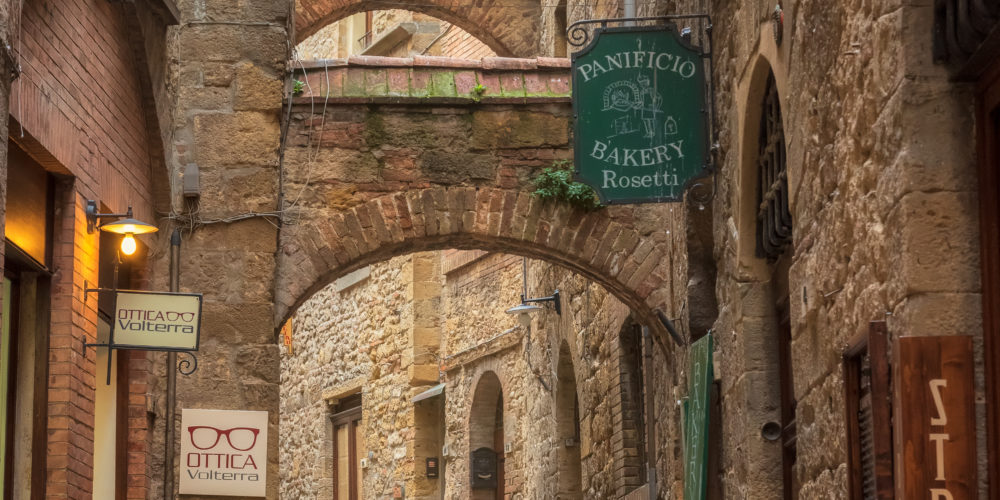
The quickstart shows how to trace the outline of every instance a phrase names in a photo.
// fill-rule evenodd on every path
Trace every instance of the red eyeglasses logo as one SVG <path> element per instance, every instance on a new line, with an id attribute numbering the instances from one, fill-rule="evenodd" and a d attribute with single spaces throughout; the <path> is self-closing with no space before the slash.
<path id="1" fill-rule="evenodd" d="M 243 427 L 239 427 L 227 429 L 220 429 L 208 426 L 189 426 L 187 429 L 190 436 L 191 444 L 196 448 L 200 450 L 206 450 L 214 448 L 218 443 L 221 437 L 225 436 L 228 443 L 233 449 L 240 451 L 250 451 L 255 445 L 260 429 L 256 428 Z"/>

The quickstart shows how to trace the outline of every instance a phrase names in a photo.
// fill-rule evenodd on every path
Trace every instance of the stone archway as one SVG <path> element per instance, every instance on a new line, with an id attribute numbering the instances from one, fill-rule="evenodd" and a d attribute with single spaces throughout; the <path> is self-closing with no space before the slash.
<path id="1" fill-rule="evenodd" d="M 378 67 L 367 61 L 309 70 L 305 78 L 330 83 L 319 108 L 315 96 L 302 96 L 292 104 L 281 184 L 287 223 L 280 230 L 275 277 L 275 318 L 280 325 L 308 297 L 338 277 L 366 265 L 406 253 L 450 248 L 490 250 L 542 259 L 563 266 L 602 285 L 635 312 L 637 319 L 667 338 L 658 313 L 670 319 L 676 312 L 669 308 L 675 252 L 684 252 L 670 234 L 683 234 L 684 212 L 663 204 L 614 206 L 587 212 L 556 202 L 544 202 L 533 195 L 535 175 L 557 160 L 570 158 L 571 107 L 568 99 L 553 91 L 567 91 L 568 68 L 540 60 L 520 60 L 506 68 L 485 67 L 486 62 L 456 67 L 428 67 L 426 63 L 393 61 L 393 68 Z M 501 95 L 477 100 L 459 98 L 457 88 L 470 81 L 495 82 Z M 453 97 L 414 97 L 418 80 L 434 82 L 431 89 L 449 88 Z M 520 85 L 521 98 L 507 98 L 502 92 L 512 87 L 511 81 Z M 393 81 L 409 82 L 409 96 L 393 89 Z M 535 97 L 528 94 L 527 86 L 546 90 Z"/>
<path id="2" fill-rule="evenodd" d="M 665 265 L 668 252 L 632 224 L 634 216 L 631 209 L 584 213 L 556 203 L 544 203 L 526 190 L 466 187 L 436 187 L 385 195 L 343 211 L 318 214 L 308 222 L 284 228 L 281 234 L 275 297 L 276 317 L 280 324 L 308 297 L 337 278 L 355 269 L 396 256 L 412 252 L 452 248 L 491 250 L 537 258 L 562 265 L 603 285 L 652 326 L 660 328 L 655 312 L 663 306 L 661 294 L 656 293 L 670 278 Z"/>
<path id="3" fill-rule="evenodd" d="M 412 4 L 374 0 L 295 0 L 295 43 L 304 40 L 328 24 L 358 12 L 387 9 L 405 9 L 430 15 L 456 25 L 485 43 L 499 56 L 514 57 L 527 57 L 536 55 L 538 51 L 538 37 L 541 14 L 541 3 L 536 0 L 531 0 L 515 5 L 497 0 L 486 0 L 473 6 L 459 4 L 445 0 L 429 0 Z"/>

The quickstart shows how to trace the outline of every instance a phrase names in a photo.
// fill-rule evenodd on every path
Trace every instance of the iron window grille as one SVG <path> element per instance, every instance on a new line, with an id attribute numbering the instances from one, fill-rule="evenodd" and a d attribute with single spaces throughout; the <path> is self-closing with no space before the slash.
<path id="1" fill-rule="evenodd" d="M 935 0 L 934 5 L 935 14 L 933 51 L 935 60 L 939 62 L 970 62 L 978 50 L 995 54 L 997 49 L 997 41 L 995 36 L 992 43 L 986 41 L 1000 20 L 1000 3 L 995 0 Z"/>
<path id="2" fill-rule="evenodd" d="M 757 237 L 756 256 L 771 261 L 777 260 L 792 239 L 792 219 L 789 207 L 789 193 L 786 165 L 786 152 L 782 124 L 780 104 L 773 74 L 768 77 L 763 101 L 760 128 L 758 157 L 757 224 Z"/>

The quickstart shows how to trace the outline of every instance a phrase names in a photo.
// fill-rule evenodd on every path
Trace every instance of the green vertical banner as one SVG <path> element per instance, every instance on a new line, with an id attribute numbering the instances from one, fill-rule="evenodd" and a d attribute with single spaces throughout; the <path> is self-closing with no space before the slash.
<path id="1" fill-rule="evenodd" d="M 713 343 L 711 334 L 709 333 L 691 345 L 689 353 L 689 386 L 688 397 L 684 407 L 684 500 L 705 500 L 707 493 L 707 476 L 709 409 L 713 376 L 712 359 Z"/>
<path id="2" fill-rule="evenodd" d="M 708 135 L 709 127 L 704 56 L 702 50 L 689 44 L 672 25 L 639 27 L 601 28 L 595 29 L 593 41 L 572 57 L 572 92 L 575 120 L 575 179 L 592 186 L 604 204 L 680 201 L 687 186 L 708 171 Z"/>

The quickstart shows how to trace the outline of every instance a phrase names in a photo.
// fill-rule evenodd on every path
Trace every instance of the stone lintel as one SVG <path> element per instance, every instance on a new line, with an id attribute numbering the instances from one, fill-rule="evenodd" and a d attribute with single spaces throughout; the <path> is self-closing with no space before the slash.
<path id="1" fill-rule="evenodd" d="M 352 395 L 358 392 L 362 389 L 367 379 L 367 376 L 360 376 L 322 390 L 321 397 L 327 404 L 331 405 L 335 404 L 345 397 Z"/>

